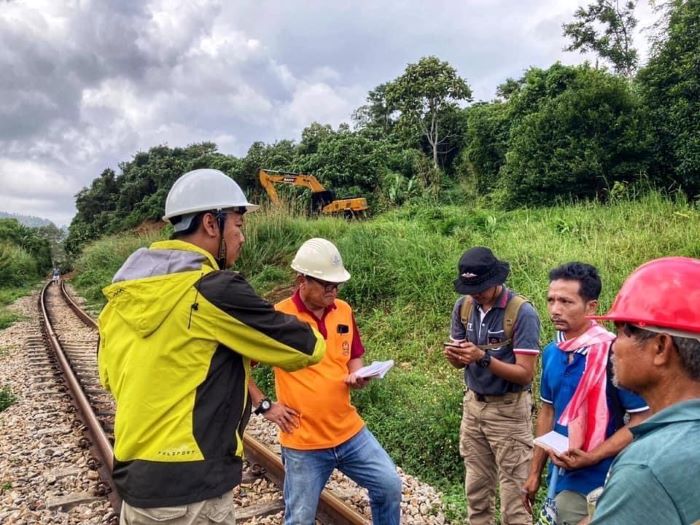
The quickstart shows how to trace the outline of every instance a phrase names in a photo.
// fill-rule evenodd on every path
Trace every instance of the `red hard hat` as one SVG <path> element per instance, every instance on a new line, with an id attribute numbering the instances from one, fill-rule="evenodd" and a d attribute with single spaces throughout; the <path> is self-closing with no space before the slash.
<path id="1" fill-rule="evenodd" d="M 700 260 L 686 257 L 666 257 L 647 262 L 636 269 L 623 284 L 607 314 L 603 316 L 591 316 L 588 318 L 625 322 L 640 326 L 662 327 L 695 334 L 700 333 Z"/>

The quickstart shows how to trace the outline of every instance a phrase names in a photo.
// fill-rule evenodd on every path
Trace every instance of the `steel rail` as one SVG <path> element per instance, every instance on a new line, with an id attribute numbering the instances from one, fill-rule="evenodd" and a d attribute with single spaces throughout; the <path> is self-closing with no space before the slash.
<path id="1" fill-rule="evenodd" d="M 367 523 L 367 519 L 349 506 L 327 489 L 324 489 L 319 500 L 318 511 L 324 523 L 336 525 L 361 525 Z M 262 466 L 267 472 L 272 481 L 281 487 L 284 480 L 284 467 L 278 455 L 257 440 L 245 434 L 244 439 L 245 453 L 249 460 Z"/>
<path id="2" fill-rule="evenodd" d="M 39 297 L 39 308 L 43 317 L 45 333 L 48 341 L 63 372 L 63 376 L 79 416 L 87 430 L 89 438 L 91 451 L 98 461 L 96 466 L 105 487 L 104 494 L 108 498 L 115 513 L 119 514 L 121 507 L 121 499 L 114 486 L 112 479 L 113 455 L 113 449 L 92 408 L 63 350 L 58 337 L 54 329 L 48 313 L 46 294 L 51 282 L 49 281 L 44 287 Z"/>
<path id="3" fill-rule="evenodd" d="M 65 281 L 61 280 L 60 283 L 60 290 L 62 295 L 68 304 L 68 305 L 85 324 L 89 327 L 94 328 L 96 331 L 98 328 L 97 324 L 92 317 L 79 306 L 70 295 L 67 291 L 65 287 Z"/>

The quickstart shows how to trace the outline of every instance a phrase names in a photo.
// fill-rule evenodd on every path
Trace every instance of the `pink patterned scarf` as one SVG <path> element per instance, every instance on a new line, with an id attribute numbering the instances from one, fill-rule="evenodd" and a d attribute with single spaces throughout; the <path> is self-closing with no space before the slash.
<path id="1" fill-rule="evenodd" d="M 570 449 L 577 448 L 587 451 L 594 449 L 604 441 L 610 415 L 608 408 L 606 395 L 608 351 L 615 336 L 593 321 L 588 330 L 576 338 L 557 343 L 558 347 L 565 352 L 572 352 L 588 347 L 585 368 L 574 395 L 560 417 L 557 423 L 568 427 Z"/>

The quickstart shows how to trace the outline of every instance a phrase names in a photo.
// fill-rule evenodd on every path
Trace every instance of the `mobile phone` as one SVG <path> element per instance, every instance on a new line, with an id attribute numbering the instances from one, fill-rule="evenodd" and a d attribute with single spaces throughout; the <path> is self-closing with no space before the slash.
<path id="1" fill-rule="evenodd" d="M 460 348 L 459 343 L 452 341 L 447 341 L 443 342 L 443 345 L 446 346 L 458 348 Z"/>

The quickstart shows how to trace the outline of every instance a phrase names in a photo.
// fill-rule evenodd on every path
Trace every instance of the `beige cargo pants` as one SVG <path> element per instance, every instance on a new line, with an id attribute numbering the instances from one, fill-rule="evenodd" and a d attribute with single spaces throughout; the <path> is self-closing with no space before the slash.
<path id="1" fill-rule="evenodd" d="M 463 414 L 460 433 L 460 453 L 464 459 L 466 471 L 465 490 L 467 496 L 469 523 L 473 525 L 495 525 L 495 502 L 497 481 L 500 487 L 501 525 L 532 525 L 533 519 L 522 503 L 520 491 L 529 473 L 529 468 L 532 457 L 533 439 L 531 420 L 531 396 L 529 392 L 511 393 L 501 396 L 487 396 L 485 402 L 478 401 L 474 392 L 468 391 L 465 395 L 463 403 Z"/>
<path id="2" fill-rule="evenodd" d="M 123 501 L 120 519 L 120 525 L 208 525 L 214 524 L 221 525 L 235 525 L 234 503 L 232 490 L 222 496 L 186 505 L 154 508 L 139 508 L 131 506 Z"/>

